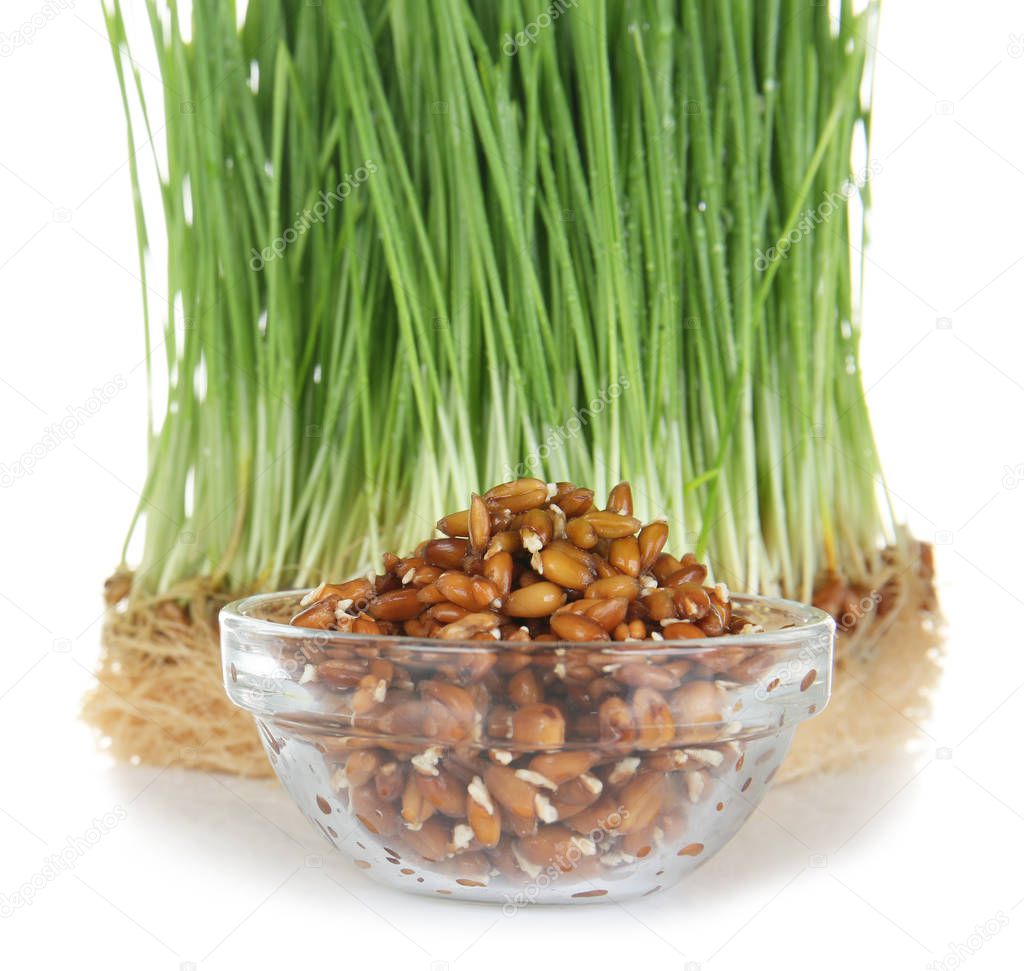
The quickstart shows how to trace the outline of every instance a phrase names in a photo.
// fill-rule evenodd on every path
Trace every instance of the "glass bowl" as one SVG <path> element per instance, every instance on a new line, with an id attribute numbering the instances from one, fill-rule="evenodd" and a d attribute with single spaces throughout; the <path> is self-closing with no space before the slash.
<path id="1" fill-rule="evenodd" d="M 715 854 L 745 821 L 766 793 L 800 722 L 822 711 L 829 697 L 835 623 L 823 611 L 795 602 L 734 594 L 734 609 L 764 631 L 677 642 L 458 642 L 313 630 L 287 625 L 305 591 L 254 596 L 228 605 L 220 613 L 224 679 L 231 701 L 252 713 L 273 768 L 301 811 L 330 842 L 377 881 L 417 893 L 503 903 L 506 909 L 537 902 L 593 902 L 642 896 L 671 885 Z"/>

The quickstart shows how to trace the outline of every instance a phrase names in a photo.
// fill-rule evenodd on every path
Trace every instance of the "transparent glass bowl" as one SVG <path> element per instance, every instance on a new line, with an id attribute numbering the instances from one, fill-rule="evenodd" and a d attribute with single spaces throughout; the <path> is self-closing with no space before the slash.
<path id="1" fill-rule="evenodd" d="M 220 616 L 224 677 L 231 701 L 254 714 L 269 760 L 298 807 L 330 842 L 378 881 L 412 892 L 502 903 L 508 909 L 534 902 L 590 902 L 647 895 L 670 885 L 718 852 L 760 802 L 789 747 L 796 725 L 824 709 L 830 690 L 835 623 L 821 610 L 789 601 L 733 595 L 734 609 L 765 631 L 682 642 L 518 643 L 455 642 L 317 631 L 287 625 L 305 591 L 251 597 L 226 606 Z"/>

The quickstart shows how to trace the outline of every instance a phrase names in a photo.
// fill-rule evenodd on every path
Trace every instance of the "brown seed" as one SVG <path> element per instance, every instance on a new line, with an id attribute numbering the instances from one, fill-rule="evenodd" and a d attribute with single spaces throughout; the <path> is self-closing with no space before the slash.
<path id="1" fill-rule="evenodd" d="M 668 580 L 674 578 L 674 585 L 680 583 L 691 583 L 702 584 L 707 576 L 707 568 L 697 561 L 696 557 L 691 553 L 687 553 L 678 564 L 677 570 L 666 578 L 665 585 L 669 585 Z"/>
<path id="2" fill-rule="evenodd" d="M 568 540 L 580 549 L 589 550 L 597 546 L 599 539 L 591 524 L 583 518 L 573 518 L 566 523 L 566 533 Z"/>
<path id="3" fill-rule="evenodd" d="M 483 561 L 483 574 L 494 586 L 500 599 L 504 600 L 510 593 L 514 569 L 514 563 L 510 554 L 501 550 Z"/>
<path id="4" fill-rule="evenodd" d="M 687 621 L 681 621 L 668 625 L 662 628 L 662 633 L 665 641 L 691 639 L 698 639 L 706 636 L 703 630 L 694 623 Z"/>
<path id="5" fill-rule="evenodd" d="M 682 562 L 669 554 L 663 552 L 657 556 L 654 563 L 650 569 L 653 574 L 659 583 L 663 585 L 667 578 L 682 569 Z"/>
<path id="6" fill-rule="evenodd" d="M 449 828 L 442 820 L 435 816 L 424 821 L 420 829 L 404 829 L 403 834 L 404 840 L 418 855 L 431 862 L 439 862 L 447 856 L 450 839 Z"/>
<path id="7" fill-rule="evenodd" d="M 504 530 L 493 533 L 485 555 L 485 561 L 501 552 L 512 554 L 519 553 L 522 549 L 521 535 L 516 530 Z"/>
<path id="8" fill-rule="evenodd" d="M 689 740 L 708 740 L 715 737 L 715 730 L 701 727 L 717 724 L 722 720 L 721 703 L 721 696 L 713 681 L 696 680 L 685 683 L 672 694 L 671 706 L 681 736 Z"/>
<path id="9" fill-rule="evenodd" d="M 590 524 L 600 538 L 610 540 L 627 536 L 636 532 L 640 527 L 640 522 L 630 515 L 620 515 L 612 511 L 605 510 L 587 512 L 584 517 Z"/>
<path id="10" fill-rule="evenodd" d="M 536 813 L 534 798 L 537 794 L 537 788 L 515 775 L 515 770 L 507 766 L 492 764 L 485 769 L 484 780 L 486 787 L 492 798 L 513 816 L 528 820 L 534 820 Z"/>
<path id="11" fill-rule="evenodd" d="M 465 538 L 469 536 L 469 526 L 470 512 L 468 509 L 445 516 L 436 523 L 436 529 L 449 537 L 456 537 Z"/>
<path id="12" fill-rule="evenodd" d="M 474 599 L 476 609 L 481 610 L 486 607 L 494 605 L 499 598 L 498 588 L 491 581 L 483 577 L 475 576 L 471 582 L 472 595 Z"/>
<path id="13" fill-rule="evenodd" d="M 518 845 L 519 851 L 527 861 L 537 866 L 548 867 L 556 867 L 563 872 L 571 872 L 575 867 L 576 862 L 584 855 L 581 847 L 586 847 L 592 855 L 594 850 L 592 845 L 572 832 L 568 827 L 560 824 L 540 826 L 537 833 L 520 839 Z"/>
<path id="14" fill-rule="evenodd" d="M 613 673 L 613 677 L 621 683 L 638 688 L 642 687 L 653 688 L 664 691 L 676 688 L 679 684 L 679 679 L 672 672 L 657 664 L 645 663 L 629 663 L 617 668 Z"/>
<path id="15" fill-rule="evenodd" d="M 443 572 L 440 567 L 426 565 L 415 569 L 411 582 L 414 587 L 422 588 L 434 583 Z"/>
<path id="16" fill-rule="evenodd" d="M 529 666 L 532 661 L 532 655 L 526 653 L 521 651 L 510 649 L 502 650 L 497 662 L 497 668 L 500 673 L 506 675 L 513 674 L 520 670 Z"/>
<path id="17" fill-rule="evenodd" d="M 620 575 L 618 571 L 603 557 L 598 555 L 593 555 L 593 566 L 599 579 L 613 578 Z M 607 545 L 609 541 L 602 541 Z"/>
<path id="18" fill-rule="evenodd" d="M 530 770 L 539 774 L 550 780 L 558 786 L 589 770 L 598 761 L 599 755 L 594 752 L 579 750 L 554 753 L 545 753 L 534 756 L 529 763 Z"/>
<path id="19" fill-rule="evenodd" d="M 372 599 L 367 608 L 368 612 L 377 620 L 400 621 L 408 620 L 418 615 L 423 608 L 423 604 L 418 598 L 418 591 L 410 587 L 386 592 Z"/>
<path id="20" fill-rule="evenodd" d="M 583 601 L 586 605 L 585 610 L 586 616 L 600 624 L 609 633 L 623 625 L 628 608 L 628 599 L 621 597 L 613 597 L 608 599 L 594 600 L 587 600 Z"/>
<path id="21" fill-rule="evenodd" d="M 665 521 L 656 520 L 642 528 L 638 536 L 641 560 L 640 567 L 640 573 L 646 573 L 651 569 L 664 547 L 668 536 L 668 525 Z"/>
<path id="22" fill-rule="evenodd" d="M 605 794 L 597 802 L 566 820 L 567 825 L 578 833 L 587 834 L 598 832 L 616 833 L 620 830 L 624 821 L 624 815 L 619 806 L 615 797 L 610 794 Z"/>
<path id="23" fill-rule="evenodd" d="M 417 596 L 421 603 L 430 605 L 443 603 L 447 600 L 444 595 L 438 587 L 436 581 L 423 587 L 417 589 Z"/>
<path id="24" fill-rule="evenodd" d="M 603 784 L 598 777 L 590 773 L 584 773 L 558 786 L 557 792 L 555 797 L 561 805 L 574 812 L 591 805 L 599 798 L 603 790 Z"/>
<path id="25" fill-rule="evenodd" d="M 383 733 L 390 735 L 416 736 L 422 734 L 425 721 L 430 713 L 430 706 L 422 701 L 407 700 L 397 703 L 384 714 L 376 718 L 376 724 Z"/>
<path id="26" fill-rule="evenodd" d="M 477 710 L 472 697 L 465 689 L 453 684 L 434 680 L 426 680 L 420 682 L 418 687 L 422 695 L 440 702 L 460 724 L 470 728 L 475 725 L 477 718 Z"/>
<path id="27" fill-rule="evenodd" d="M 471 793 L 467 803 L 467 822 L 472 827 L 475 836 L 481 845 L 488 847 L 496 847 L 501 835 L 501 818 L 500 811 L 492 802 L 490 811 L 482 805 L 474 800 Z"/>
<path id="28" fill-rule="evenodd" d="M 427 563 L 447 569 L 458 569 L 463 559 L 469 551 L 469 545 L 466 539 L 448 538 L 429 541 L 424 548 L 424 557 Z"/>
<path id="29" fill-rule="evenodd" d="M 612 696 L 602 700 L 598 713 L 600 737 L 602 741 L 618 744 L 633 742 L 636 733 L 631 709 L 627 703 L 617 696 Z"/>
<path id="30" fill-rule="evenodd" d="M 519 837 L 530 835 L 536 832 L 539 824 L 539 822 L 536 816 L 529 818 L 508 813 L 503 813 L 502 819 L 505 830 L 514 834 Z"/>
<path id="31" fill-rule="evenodd" d="M 650 854 L 655 844 L 655 824 L 650 824 L 645 828 L 627 833 L 622 840 L 622 851 L 638 859 L 642 859 Z"/>
<path id="32" fill-rule="evenodd" d="M 439 635 L 442 639 L 451 640 L 467 640 L 479 633 L 489 631 L 499 627 L 503 619 L 500 615 L 492 613 L 469 613 L 460 619 L 441 628 Z"/>
<path id="33" fill-rule="evenodd" d="M 496 486 L 486 492 L 483 497 L 489 508 L 502 508 L 514 513 L 520 513 L 543 505 L 547 500 L 548 492 L 546 483 L 536 478 L 522 478 L 517 480 Z"/>
<path id="34" fill-rule="evenodd" d="M 395 835 L 400 827 L 400 819 L 397 811 L 391 803 L 381 800 L 373 787 L 365 786 L 352 790 L 351 803 L 352 812 L 367 829 L 374 834 L 386 837 Z"/>
<path id="35" fill-rule="evenodd" d="M 566 593 L 555 583 L 548 581 L 541 581 L 511 592 L 505 603 L 504 610 L 510 617 L 531 618 L 548 616 L 566 601 Z"/>
<path id="36" fill-rule="evenodd" d="M 540 552 L 541 572 L 546 579 L 564 588 L 583 590 L 595 579 L 595 573 L 591 568 L 575 559 L 559 548 L 549 546 Z"/>
<path id="37" fill-rule="evenodd" d="M 667 582 L 670 587 L 676 607 L 682 617 L 691 620 L 699 620 L 707 616 L 711 609 L 711 601 L 707 591 L 699 584 L 687 582 L 672 585 L 672 577 Z"/>
<path id="38" fill-rule="evenodd" d="M 650 687 L 640 687 L 634 692 L 632 701 L 633 713 L 638 734 L 637 745 L 645 749 L 655 749 L 671 743 L 675 737 L 675 723 L 667 701 L 660 692 Z"/>
<path id="39" fill-rule="evenodd" d="M 380 757 L 378 753 L 372 750 L 363 750 L 352 753 L 346 762 L 345 769 L 345 776 L 349 786 L 355 788 L 366 784 L 373 776 L 380 764 Z"/>
<path id="40" fill-rule="evenodd" d="M 555 525 L 551 515 L 546 509 L 533 509 L 523 514 L 518 520 L 518 526 L 524 549 L 532 553 L 537 552 L 554 539 Z"/>
<path id="41" fill-rule="evenodd" d="M 445 572 L 438 579 L 435 585 L 445 599 L 469 611 L 473 611 L 484 605 L 478 604 L 474 593 L 472 579 L 464 573 L 458 572 Z"/>
<path id="42" fill-rule="evenodd" d="M 390 802 L 397 798 L 402 792 L 404 787 L 406 770 L 404 765 L 396 761 L 389 761 L 382 765 L 374 780 L 376 790 L 379 797 L 384 800 Z"/>
<path id="43" fill-rule="evenodd" d="M 357 578 L 340 584 L 324 584 L 320 597 L 335 596 L 342 600 L 348 599 L 352 600 L 357 609 L 362 609 L 373 594 L 373 588 L 369 581 L 364 578 Z"/>
<path id="44" fill-rule="evenodd" d="M 293 616 L 290 623 L 296 626 L 312 629 L 330 629 L 336 626 L 336 607 L 339 601 L 338 596 L 331 596 L 316 602 L 305 608 Z"/>
<path id="45" fill-rule="evenodd" d="M 643 829 L 652 823 L 660 810 L 667 791 L 665 776 L 661 773 L 645 772 L 634 777 L 623 789 L 618 797 L 623 810 L 623 821 L 619 832 L 628 833 Z"/>
<path id="46" fill-rule="evenodd" d="M 615 575 L 596 580 L 586 588 L 585 597 L 591 599 L 624 598 L 628 601 L 636 599 L 639 595 L 640 589 L 640 582 L 631 576 L 621 575 Z"/>
<path id="47" fill-rule="evenodd" d="M 611 491 L 608 498 L 607 509 L 617 514 L 628 516 L 633 516 L 633 500 L 631 488 L 628 482 L 619 482 Z"/>
<path id="48" fill-rule="evenodd" d="M 651 621 L 659 621 L 667 619 L 673 619 L 677 617 L 676 603 L 670 590 L 660 589 L 655 589 L 643 600 Z"/>
<path id="49" fill-rule="evenodd" d="M 530 667 L 513 674 L 507 684 L 507 692 L 510 700 L 516 705 L 521 707 L 527 705 L 536 704 L 543 701 L 543 690 L 534 672 Z"/>
<path id="50" fill-rule="evenodd" d="M 711 599 L 709 612 L 698 622 L 701 630 L 708 636 L 715 637 L 724 634 L 729 622 L 729 613 L 732 606 L 728 604 L 722 605 Z"/>
<path id="51" fill-rule="evenodd" d="M 375 621 L 365 616 L 361 616 L 353 620 L 351 630 L 353 633 L 367 635 L 380 635 L 384 633 L 382 626 Z"/>
<path id="52" fill-rule="evenodd" d="M 549 544 L 552 549 L 558 550 L 574 560 L 592 570 L 596 570 L 596 564 L 594 554 L 586 550 L 580 549 L 572 543 L 564 539 L 554 540 Z"/>
<path id="53" fill-rule="evenodd" d="M 595 620 L 583 615 L 572 613 L 561 613 L 553 615 L 550 622 L 552 631 L 561 639 L 571 641 L 600 641 L 609 639 L 608 632 Z"/>
<path id="54" fill-rule="evenodd" d="M 421 617 L 427 619 L 433 620 L 442 625 L 450 624 L 465 617 L 470 611 L 464 607 L 448 601 L 443 601 L 425 610 Z"/>
<path id="55" fill-rule="evenodd" d="M 408 775 L 403 792 L 401 816 L 413 828 L 418 827 L 436 812 L 436 807 L 424 796 L 417 783 L 417 774 L 413 772 Z"/>
<path id="56" fill-rule="evenodd" d="M 641 571 L 641 555 L 638 539 L 632 536 L 627 536 L 611 541 L 608 554 L 608 562 L 617 570 L 632 577 L 638 577 Z"/>
<path id="57" fill-rule="evenodd" d="M 514 741 L 524 744 L 544 746 L 559 746 L 565 741 L 565 719 L 560 710 L 549 704 L 530 704 L 522 707 L 512 715 L 512 736 Z"/>
<path id="58" fill-rule="evenodd" d="M 358 689 L 354 694 L 350 703 L 352 711 L 357 715 L 362 715 L 369 712 L 385 700 L 387 691 L 387 682 L 372 675 L 368 675 L 360 680 Z"/>
<path id="59" fill-rule="evenodd" d="M 317 673 L 319 680 L 331 685 L 344 688 L 355 688 L 367 672 L 366 662 L 359 659 L 346 659 L 338 658 L 323 661 L 317 667 Z"/>
<path id="60" fill-rule="evenodd" d="M 470 549 L 472 553 L 482 555 L 486 549 L 490 538 L 491 528 L 490 516 L 484 500 L 478 494 L 473 494 L 471 500 L 471 506 L 469 511 L 468 534 Z"/>
<path id="61" fill-rule="evenodd" d="M 580 516 L 589 510 L 592 505 L 594 494 L 593 490 L 584 488 L 575 488 L 560 498 L 556 493 L 555 501 L 569 519 Z"/>
<path id="62" fill-rule="evenodd" d="M 466 796 L 465 789 L 447 769 L 438 767 L 436 775 L 417 775 L 417 784 L 422 794 L 439 812 L 450 817 L 460 818 L 464 816 L 466 811 Z"/>

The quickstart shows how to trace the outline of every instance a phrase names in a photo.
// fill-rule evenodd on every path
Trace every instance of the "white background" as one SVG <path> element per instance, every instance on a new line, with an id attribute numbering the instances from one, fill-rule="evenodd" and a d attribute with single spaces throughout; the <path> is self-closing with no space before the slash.
<path id="1" fill-rule="evenodd" d="M 895 505 L 923 538 L 938 538 L 938 579 L 949 626 L 946 672 L 932 718 L 914 728 L 914 748 L 835 776 L 775 789 L 738 837 L 685 884 L 639 903 L 572 909 L 529 909 L 510 919 L 485 906 L 409 898 L 378 888 L 324 845 L 281 792 L 269 784 L 111 764 L 76 717 L 97 653 L 103 579 L 114 565 L 144 471 L 145 369 L 125 138 L 114 76 L 96 4 L 78 0 L 0 61 L 4 114 L 0 144 L 0 287 L 4 318 L 0 368 L 0 462 L 11 464 L 96 388 L 120 375 L 127 386 L 25 477 L 0 491 L 2 663 L 0 667 L 0 894 L 10 894 L 100 816 L 122 806 L 127 817 L 24 907 L 0 919 L 0 966 L 175 970 L 191 961 L 199 968 L 390 965 L 427 971 L 546 966 L 728 969 L 777 966 L 847 968 L 1020 968 L 1024 945 L 1024 782 L 1017 740 L 1024 706 L 1024 653 L 1021 646 L 1024 369 L 1020 302 L 1024 277 L 1024 12 L 1017 3 L 889 2 L 879 37 L 873 158 L 879 160 L 867 271 L 865 381 Z M 4 0 L 0 32 L 11 35 L 41 7 L 43 0 Z"/>

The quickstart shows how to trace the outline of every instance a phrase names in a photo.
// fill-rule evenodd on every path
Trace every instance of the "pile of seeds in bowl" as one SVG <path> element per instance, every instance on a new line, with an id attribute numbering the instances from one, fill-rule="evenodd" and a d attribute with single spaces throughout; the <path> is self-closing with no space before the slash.
<path id="1" fill-rule="evenodd" d="M 324 583 L 306 596 L 292 624 L 309 628 L 451 640 L 551 641 L 673 641 L 747 632 L 753 627 L 734 614 L 726 585 L 704 586 L 708 570 L 689 553 L 678 559 L 664 551 L 669 529 L 662 519 L 643 525 L 634 517 L 631 487 L 625 482 L 612 488 L 605 510 L 594 507 L 594 491 L 565 482 L 550 484 L 534 478 L 521 478 L 473 496 L 469 509 L 443 517 L 436 526 L 446 537 L 426 540 L 410 556 L 384 555 L 384 573 L 336 584 Z"/>
<path id="2" fill-rule="evenodd" d="M 394 865 L 412 856 L 464 887 L 484 887 L 496 874 L 516 883 L 549 868 L 576 884 L 645 859 L 697 857 L 720 830 L 685 811 L 706 803 L 720 819 L 733 787 L 721 778 L 740 769 L 749 743 L 736 741 L 740 705 L 731 690 L 760 676 L 772 652 L 749 647 L 702 648 L 704 640 L 762 629 L 737 615 L 724 584 L 705 585 L 706 569 L 691 554 L 678 559 L 666 552 L 667 523 L 634 519 L 630 485 L 615 485 L 604 509 L 595 508 L 593 490 L 525 477 L 474 496 L 469 509 L 443 517 L 437 525 L 444 538 L 426 540 L 409 556 L 385 555 L 383 574 L 320 586 L 304 598 L 292 624 L 365 636 L 343 641 L 303 643 L 301 683 L 324 696 L 331 717 L 352 730 L 308 739 L 324 754 L 332 787 Z M 317 798 L 320 813 L 334 813 L 332 800 Z M 593 886 L 577 896 L 606 892 Z"/>

